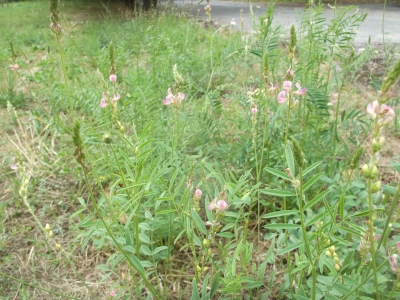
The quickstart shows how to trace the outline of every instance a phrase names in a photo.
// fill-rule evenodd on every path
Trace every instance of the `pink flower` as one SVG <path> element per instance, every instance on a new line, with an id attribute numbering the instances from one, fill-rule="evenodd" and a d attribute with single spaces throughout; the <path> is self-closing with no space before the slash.
<path id="1" fill-rule="evenodd" d="M 111 100 L 114 101 L 118 101 L 120 98 L 120 94 L 118 94 L 113 96 L 115 97 Z"/>
<path id="2" fill-rule="evenodd" d="M 17 170 L 18 169 L 18 165 L 16 164 L 11 164 L 10 167 L 12 170 Z"/>
<path id="3" fill-rule="evenodd" d="M 111 76 L 110 74 L 109 80 L 112 82 L 116 82 L 117 78 L 118 77 L 114 74 L 112 74 Z"/>
<path id="4" fill-rule="evenodd" d="M 202 191 L 200 189 L 196 189 L 195 194 L 195 196 L 196 198 L 200 198 L 202 194 Z"/>
<path id="5" fill-rule="evenodd" d="M 391 268 L 394 272 L 397 272 L 398 270 L 397 260 L 397 256 L 398 255 L 394 254 L 388 258 Z"/>
<path id="6" fill-rule="evenodd" d="M 207 4 L 204 8 L 204 10 L 207 12 L 205 13 L 210 13 L 211 9 L 211 8 L 210 4 Z"/>
<path id="7" fill-rule="evenodd" d="M 177 97 L 173 94 L 171 88 L 168 88 L 166 99 L 162 100 L 163 105 L 179 104 L 185 99 L 185 94 L 178 92 Z"/>
<path id="8" fill-rule="evenodd" d="M 106 103 L 106 99 L 103 97 L 100 102 L 99 106 L 102 108 L 104 108 L 109 104 Z"/>
<path id="9" fill-rule="evenodd" d="M 271 88 L 270 86 L 269 91 L 272 91 L 277 89 L 278 88 L 278 84 L 275 84 L 275 85 L 271 82 L 270 81 L 270 84 Z"/>
<path id="10" fill-rule="evenodd" d="M 292 86 L 292 82 L 290 81 L 284 81 L 283 83 L 283 87 L 286 91 L 288 94 L 289 92 L 290 91 Z"/>
<path id="11" fill-rule="evenodd" d="M 111 297 L 116 297 L 117 295 L 116 291 L 115 290 L 111 290 L 109 294 L 110 294 Z"/>
<path id="12" fill-rule="evenodd" d="M 301 88 L 300 84 L 298 83 L 296 83 L 296 86 L 298 90 L 293 93 L 293 94 L 300 95 L 304 95 L 306 92 L 306 88 Z"/>
<path id="13" fill-rule="evenodd" d="M 367 108 L 367 112 L 370 114 L 373 119 L 377 119 L 376 118 L 379 113 L 379 103 L 376 99 L 372 104 L 368 104 Z"/>
<path id="14" fill-rule="evenodd" d="M 381 125 L 385 125 L 389 123 L 394 119 L 395 115 L 393 108 L 384 104 L 382 104 L 380 108 L 379 117 L 380 118 L 378 122 Z"/>
<path id="15" fill-rule="evenodd" d="M 253 115 L 256 115 L 258 111 L 257 106 L 256 106 L 252 108 L 251 111 Z"/>
<path id="16" fill-rule="evenodd" d="M 224 200 L 218 200 L 217 202 L 217 198 L 214 198 L 211 202 L 209 206 L 208 207 L 209 210 L 214 211 L 212 210 L 217 209 L 217 213 L 220 213 L 227 209 L 228 205 L 228 203 Z"/>
<path id="17" fill-rule="evenodd" d="M 288 93 L 284 91 L 281 91 L 278 95 L 277 99 L 279 103 L 285 103 L 283 102 L 287 101 L 287 97 L 286 97 Z"/>
<path id="18" fill-rule="evenodd" d="M 17 64 L 13 64 L 15 65 L 10 65 L 10 69 L 13 71 L 17 70 L 19 67 L 19 65 Z"/>

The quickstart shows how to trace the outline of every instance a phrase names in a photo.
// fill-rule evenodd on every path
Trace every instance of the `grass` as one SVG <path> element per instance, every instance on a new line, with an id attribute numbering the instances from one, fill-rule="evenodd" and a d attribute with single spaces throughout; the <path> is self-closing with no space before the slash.
<path id="1" fill-rule="evenodd" d="M 1 9 L 0 49 L 0 65 L 6 71 L 0 74 L 1 123 L 3 127 L 0 150 L 4 155 L 1 173 L 0 293 L 7 299 L 106 299 L 110 298 L 133 299 L 306 299 L 367 297 L 374 299 L 396 299 L 398 279 L 393 259 L 399 239 L 397 213 L 398 185 L 398 121 L 384 103 L 396 109 L 397 69 L 378 78 L 369 89 L 357 82 L 361 68 L 373 58 L 375 48 L 371 46 L 361 53 L 353 52 L 355 31 L 365 18 L 363 14 L 348 14 L 346 8 L 338 9 L 331 23 L 323 19 L 323 6 L 311 6 L 302 17 L 301 26 L 288 33 L 281 28 L 272 26 L 273 6 L 269 7 L 265 21 L 254 20 L 255 33 L 248 38 L 228 27 L 203 26 L 175 7 L 162 7 L 146 14 L 130 12 L 120 5 L 96 1 L 67 1 L 58 6 L 61 35 L 50 30 L 48 1 L 19 1 Z M 364 109 L 377 98 L 380 102 L 377 115 Z M 384 61 L 395 64 L 396 47 Z M 391 86 L 387 93 L 377 93 L 382 83 Z M 9 69 L 12 64 L 18 64 L 18 70 Z M 163 106 L 162 99 L 174 103 Z M 291 36 L 288 43 L 281 36 Z"/>

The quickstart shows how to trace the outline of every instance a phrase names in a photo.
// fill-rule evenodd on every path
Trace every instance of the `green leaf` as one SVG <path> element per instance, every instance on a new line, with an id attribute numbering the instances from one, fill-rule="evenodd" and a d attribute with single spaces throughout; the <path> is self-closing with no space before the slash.
<path id="1" fill-rule="evenodd" d="M 295 214 L 298 214 L 298 211 L 296 210 L 284 210 L 280 211 L 274 212 L 266 214 L 261 218 L 273 218 L 283 216 Z"/>
<path id="2" fill-rule="evenodd" d="M 230 238 L 234 237 L 234 234 L 230 232 L 221 232 L 216 235 L 218 236 L 226 238 Z"/>
<path id="3" fill-rule="evenodd" d="M 156 198 L 155 201 L 172 201 L 175 199 L 171 197 L 159 197 L 161 198 Z"/>
<path id="4" fill-rule="evenodd" d="M 175 209 L 168 209 L 170 210 L 165 210 L 156 212 L 157 215 L 166 214 L 172 213 L 178 211 Z"/>
<path id="5" fill-rule="evenodd" d="M 269 167 L 265 167 L 264 170 L 271 174 L 276 175 L 274 176 L 280 177 L 286 180 L 291 181 L 292 181 L 292 178 L 285 173 Z"/>
<path id="6" fill-rule="evenodd" d="M 162 251 L 166 249 L 168 249 L 168 247 L 166 246 L 159 246 L 161 247 L 157 247 L 153 252 L 153 255 L 158 253 L 158 252 Z"/>
<path id="7" fill-rule="evenodd" d="M 151 251 L 148 247 L 149 246 L 143 245 L 141 245 L 140 248 L 141 252 L 145 255 L 152 256 L 152 252 Z"/>
<path id="8" fill-rule="evenodd" d="M 194 278 L 192 282 L 192 294 L 190 300 L 200 300 L 200 297 L 198 291 L 197 282 L 195 278 Z"/>
<path id="9" fill-rule="evenodd" d="M 297 195 L 290 192 L 282 190 L 272 189 L 264 189 L 260 190 L 261 193 L 274 196 L 283 197 L 294 197 Z"/>
<path id="10" fill-rule="evenodd" d="M 140 241 L 144 242 L 142 243 L 146 243 L 150 244 L 151 242 L 150 238 L 146 235 L 142 233 L 139 233 L 139 237 Z"/>
<path id="11" fill-rule="evenodd" d="M 317 162 L 308 167 L 304 170 L 303 169 L 302 175 L 303 177 L 310 172 L 320 165 L 322 161 L 318 162 Z"/>
<path id="12" fill-rule="evenodd" d="M 301 226 L 296 224 L 278 223 L 274 223 L 276 224 L 269 224 L 264 226 L 264 228 L 269 229 L 296 229 L 301 228 Z"/>
<path id="13" fill-rule="evenodd" d="M 366 211 L 360 212 L 353 215 L 349 216 L 349 218 L 356 217 L 360 217 L 367 216 L 369 215 L 369 211 L 367 209 Z"/>
<path id="14" fill-rule="evenodd" d="M 281 255 L 294 250 L 300 247 L 305 243 L 303 242 L 297 242 L 297 243 L 290 245 L 287 247 L 277 252 L 277 255 Z"/>
<path id="15" fill-rule="evenodd" d="M 304 192 L 310 188 L 313 184 L 317 182 L 324 173 L 325 172 L 321 172 L 315 175 L 308 181 L 303 185 L 303 192 Z"/>
<path id="16" fill-rule="evenodd" d="M 143 274 L 145 273 L 143 272 L 145 272 L 143 267 L 139 259 L 134 255 L 130 255 L 129 257 L 130 261 L 136 270 L 137 270 Z"/>
<path id="17" fill-rule="evenodd" d="M 206 274 L 206 275 L 203 282 L 202 289 L 202 299 L 207 299 L 206 296 L 207 296 L 207 292 L 208 280 L 209 274 Z"/>
<path id="18" fill-rule="evenodd" d="M 285 149 L 286 155 L 286 161 L 291 174 L 292 174 L 293 177 L 295 177 L 295 166 L 293 154 L 291 147 L 288 144 Z"/>
<path id="19" fill-rule="evenodd" d="M 211 300 L 217 291 L 219 286 L 219 275 L 217 272 L 214 276 L 214 277 L 211 283 L 210 294 L 210 298 Z"/>
<path id="20" fill-rule="evenodd" d="M 202 233 L 206 235 L 207 233 L 207 231 L 205 225 L 203 221 L 196 211 L 194 210 L 192 210 L 192 216 L 194 221 L 197 226 L 197 227 Z"/>
<path id="21" fill-rule="evenodd" d="M 316 204 L 319 200 L 326 196 L 330 191 L 332 190 L 328 189 L 324 191 L 318 195 L 313 199 L 306 203 L 306 204 L 303 209 L 304 211 Z"/>

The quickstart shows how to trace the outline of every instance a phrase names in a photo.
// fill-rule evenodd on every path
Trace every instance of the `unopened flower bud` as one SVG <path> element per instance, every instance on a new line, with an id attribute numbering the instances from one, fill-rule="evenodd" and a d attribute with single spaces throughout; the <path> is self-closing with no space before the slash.
<path id="1" fill-rule="evenodd" d="M 384 137 L 380 137 L 378 138 L 373 138 L 372 143 L 372 149 L 374 153 L 375 153 L 382 149 L 383 145 L 384 145 L 385 139 Z"/>
<path id="2" fill-rule="evenodd" d="M 329 249 L 333 254 L 335 251 L 335 246 L 333 245 L 329 247 Z"/>
<path id="3" fill-rule="evenodd" d="M 48 235 L 49 235 L 50 238 L 53 238 L 54 234 L 53 231 L 50 230 Z"/>
<path id="4" fill-rule="evenodd" d="M 333 260 L 336 264 L 340 261 L 339 260 L 338 257 L 334 257 Z"/>
<path id="5" fill-rule="evenodd" d="M 325 253 L 326 256 L 331 257 L 332 255 L 332 254 L 328 249 Z"/>
<path id="6" fill-rule="evenodd" d="M 56 251 L 60 251 L 62 248 L 60 244 L 56 244 L 56 248 L 55 246 L 56 250 Z"/>
<path id="7" fill-rule="evenodd" d="M 205 273 L 208 269 L 208 267 L 203 267 L 202 272 L 203 273 Z"/>
<path id="8" fill-rule="evenodd" d="M 202 268 L 198 265 L 197 264 L 196 269 L 197 272 L 201 272 L 202 270 Z"/>
<path id="9" fill-rule="evenodd" d="M 335 266 L 334 266 L 336 271 L 340 271 L 341 268 L 339 264 L 335 264 Z"/>
<path id="10" fill-rule="evenodd" d="M 376 193 L 380 191 L 381 187 L 381 182 L 380 180 L 376 182 L 372 185 L 371 190 L 372 193 Z"/>
<path id="11" fill-rule="evenodd" d="M 209 241 L 206 239 L 203 240 L 203 245 L 204 247 L 208 247 L 209 245 Z"/>
<path id="12" fill-rule="evenodd" d="M 362 168 L 362 174 L 365 178 L 369 178 L 371 172 L 369 166 L 366 164 L 364 164 Z"/>
<path id="13" fill-rule="evenodd" d="M 46 224 L 45 229 L 45 231 L 49 232 L 51 229 L 49 224 Z"/>

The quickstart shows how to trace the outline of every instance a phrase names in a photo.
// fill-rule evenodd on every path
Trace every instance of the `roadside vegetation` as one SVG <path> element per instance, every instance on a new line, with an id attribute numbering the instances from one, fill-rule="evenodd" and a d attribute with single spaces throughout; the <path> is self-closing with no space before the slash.
<path id="1" fill-rule="evenodd" d="M 0 293 L 4 299 L 394 299 L 400 299 L 400 271 L 396 260 L 400 250 L 399 216 L 400 164 L 398 108 L 400 67 L 397 45 L 355 47 L 354 38 L 366 15 L 349 7 L 336 7 L 332 21 L 323 19 L 324 5 L 310 4 L 302 16 L 299 28 L 286 29 L 274 25 L 274 5 L 270 4 L 264 17 L 242 16 L 253 20 L 254 35 L 243 34 L 240 23 L 216 27 L 212 21 L 212 5 L 204 3 L 208 18 L 202 23 L 173 6 L 162 6 L 145 14 L 129 11 L 124 6 L 100 1 L 52 1 L 16 1 L 0 8 L 0 112 L 2 161 L 0 183 Z M 379 69 L 382 73 L 365 72 L 365 66 L 382 50 L 385 54 Z"/>

